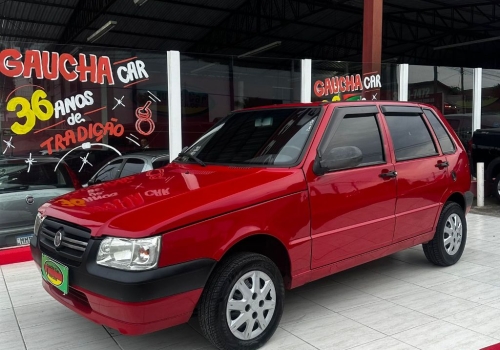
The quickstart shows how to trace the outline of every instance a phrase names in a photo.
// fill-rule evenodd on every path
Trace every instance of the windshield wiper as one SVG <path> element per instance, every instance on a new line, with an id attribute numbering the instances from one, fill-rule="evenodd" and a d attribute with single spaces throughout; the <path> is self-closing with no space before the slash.
<path id="1" fill-rule="evenodd" d="M 177 155 L 180 157 L 186 157 L 190 159 L 195 161 L 196 162 L 200 165 L 204 167 L 206 167 L 206 165 L 202 160 L 195 156 L 189 153 L 183 152 L 182 152 Z"/>

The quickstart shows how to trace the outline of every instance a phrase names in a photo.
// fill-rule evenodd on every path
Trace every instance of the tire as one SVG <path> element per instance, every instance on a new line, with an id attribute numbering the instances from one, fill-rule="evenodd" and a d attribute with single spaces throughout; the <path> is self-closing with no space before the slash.
<path id="1" fill-rule="evenodd" d="M 434 237 L 430 242 L 422 245 L 426 258 L 433 264 L 441 266 L 450 266 L 456 263 L 461 257 L 465 247 L 467 235 L 467 224 L 464 212 L 460 205 L 454 202 L 447 202 L 442 211 L 438 223 Z"/>
<path id="2" fill-rule="evenodd" d="M 216 347 L 221 350 L 238 349 L 250 350 L 259 348 L 269 340 L 278 326 L 283 312 L 284 292 L 283 280 L 279 270 L 273 262 L 263 255 L 252 253 L 238 253 L 223 260 L 210 278 L 201 296 L 199 307 L 199 320 L 201 329 L 206 338 Z M 260 291 L 253 290 L 257 278 L 260 282 Z M 232 331 L 230 327 L 231 321 L 235 326 Z M 274 301 L 274 310 L 271 309 Z"/>
<path id="3" fill-rule="evenodd" d="M 493 194 L 496 199 L 500 202 L 500 173 L 498 174 L 497 174 L 495 179 L 493 182 Z"/>

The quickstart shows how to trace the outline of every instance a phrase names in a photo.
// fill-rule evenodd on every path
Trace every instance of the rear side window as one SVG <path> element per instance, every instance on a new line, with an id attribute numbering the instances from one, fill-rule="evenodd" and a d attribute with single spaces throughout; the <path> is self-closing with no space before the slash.
<path id="1" fill-rule="evenodd" d="M 120 175 L 120 177 L 124 177 L 136 174 L 142 172 L 143 169 L 145 164 L 144 160 L 135 158 L 129 158 L 131 159 L 127 159 L 125 164 Z"/>
<path id="2" fill-rule="evenodd" d="M 434 131 L 441 147 L 443 153 L 446 154 L 455 153 L 455 146 L 446 130 L 435 114 L 429 110 L 423 110 Z"/>
<path id="3" fill-rule="evenodd" d="M 415 114 L 407 115 L 386 115 L 386 119 L 394 145 L 396 160 L 399 161 L 425 157 L 438 154 L 430 133 L 421 115 Z"/>
<path id="4" fill-rule="evenodd" d="M 375 115 L 364 115 L 346 115 L 340 124 L 328 146 L 327 151 L 336 147 L 349 146 L 354 146 L 359 148 L 363 155 L 362 162 L 357 166 L 360 167 L 372 164 L 376 164 L 385 162 L 385 160 L 380 133 L 377 121 Z"/>

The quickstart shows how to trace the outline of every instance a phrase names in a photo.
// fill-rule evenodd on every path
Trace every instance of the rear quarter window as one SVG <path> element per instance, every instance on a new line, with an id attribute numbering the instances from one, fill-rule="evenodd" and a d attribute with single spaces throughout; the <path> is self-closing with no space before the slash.
<path id="1" fill-rule="evenodd" d="M 428 110 L 424 110 L 424 113 L 432 127 L 440 145 L 443 153 L 448 154 L 454 153 L 456 149 L 454 144 L 450 136 L 443 125 L 438 119 L 438 118 L 432 111 Z"/>

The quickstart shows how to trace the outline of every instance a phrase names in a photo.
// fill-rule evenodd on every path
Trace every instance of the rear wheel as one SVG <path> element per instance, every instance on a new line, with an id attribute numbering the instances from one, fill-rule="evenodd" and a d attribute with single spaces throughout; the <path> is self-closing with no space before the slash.
<path id="1" fill-rule="evenodd" d="M 238 253 L 222 261 L 207 284 L 200 300 L 199 314 L 200 326 L 205 336 L 219 349 L 256 349 L 262 346 L 274 333 L 282 316 L 284 296 L 284 287 L 282 277 L 276 265 L 269 259 L 263 255 L 252 253 Z"/>
<path id="2" fill-rule="evenodd" d="M 500 173 L 498 174 L 497 174 L 495 179 L 493 183 L 493 194 L 498 201 L 500 201 Z"/>
<path id="3" fill-rule="evenodd" d="M 426 258 L 434 264 L 441 266 L 449 266 L 455 264 L 460 258 L 465 247 L 467 232 L 467 225 L 464 212 L 461 206 L 454 202 L 447 202 L 444 207 L 440 216 L 434 237 L 430 242 L 422 245 Z"/>

